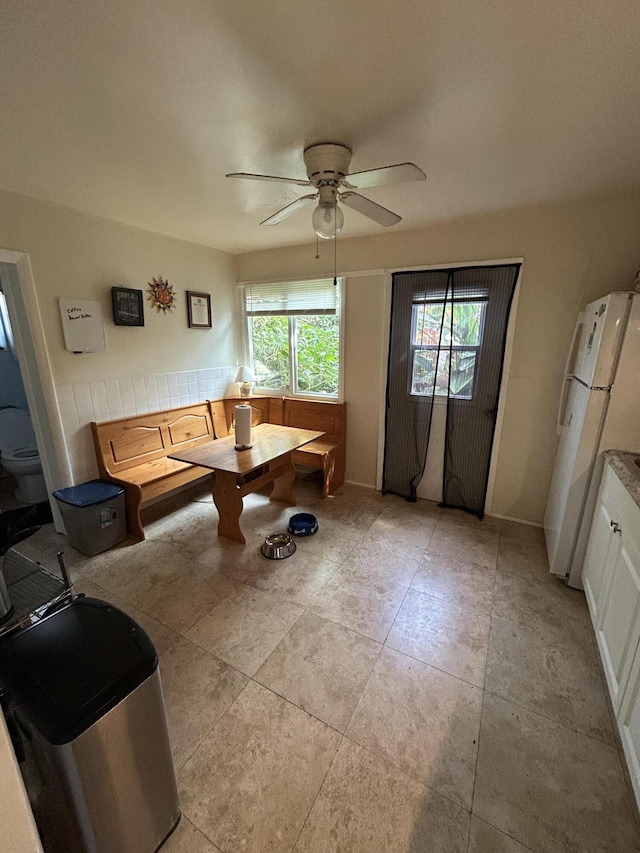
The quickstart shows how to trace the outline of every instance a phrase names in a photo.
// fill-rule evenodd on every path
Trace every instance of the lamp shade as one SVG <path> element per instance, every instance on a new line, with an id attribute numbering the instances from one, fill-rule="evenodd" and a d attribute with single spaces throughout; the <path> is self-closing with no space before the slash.
<path id="1" fill-rule="evenodd" d="M 312 213 L 312 224 L 316 234 L 322 239 L 334 239 L 337 234 L 341 232 L 344 224 L 344 216 L 342 211 L 335 201 L 329 202 L 323 202 L 321 201 Z"/>
<path id="2" fill-rule="evenodd" d="M 252 370 L 246 366 L 242 365 L 238 367 L 234 382 L 256 382 L 256 378 Z"/>

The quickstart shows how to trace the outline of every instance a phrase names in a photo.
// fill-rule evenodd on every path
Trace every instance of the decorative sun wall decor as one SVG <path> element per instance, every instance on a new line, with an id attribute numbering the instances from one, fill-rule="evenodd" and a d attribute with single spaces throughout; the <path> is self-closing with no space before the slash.
<path id="1" fill-rule="evenodd" d="M 160 276 L 157 280 L 154 276 L 149 284 L 148 299 L 157 310 L 164 313 L 172 311 L 175 306 L 176 296 L 173 291 L 173 287 Z"/>

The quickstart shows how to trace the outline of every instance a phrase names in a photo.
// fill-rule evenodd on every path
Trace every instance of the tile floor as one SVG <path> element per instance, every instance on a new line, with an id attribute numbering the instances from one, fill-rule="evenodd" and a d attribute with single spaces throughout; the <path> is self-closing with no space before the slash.
<path id="1" fill-rule="evenodd" d="M 324 502 L 315 483 L 298 480 L 299 510 L 317 514 L 320 533 L 298 542 L 298 553 L 286 561 L 268 562 L 258 552 L 264 535 L 285 528 L 290 511 L 258 494 L 247 498 L 242 521 L 248 543 L 244 547 L 216 538 L 216 510 L 207 494 L 187 493 L 146 512 L 147 539 L 88 559 L 69 548 L 65 552 L 79 590 L 119 604 L 141 622 L 157 644 L 184 817 L 162 853 L 525 853 L 626 853 L 640 850 L 637 820 L 609 711 L 584 596 L 549 576 L 541 530 L 490 518 L 483 521 L 421 501 L 416 504 L 348 485 Z M 48 528 L 19 547 L 52 567 L 62 538 Z"/>

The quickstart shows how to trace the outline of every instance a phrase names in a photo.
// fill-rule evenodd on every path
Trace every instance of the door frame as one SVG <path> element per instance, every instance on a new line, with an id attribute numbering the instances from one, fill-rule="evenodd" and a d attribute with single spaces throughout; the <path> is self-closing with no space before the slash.
<path id="1" fill-rule="evenodd" d="M 14 337 L 15 347 L 40 456 L 56 530 L 64 533 L 64 527 L 57 503 L 51 496 L 52 491 L 72 484 L 72 480 L 55 389 L 37 295 L 29 257 L 27 253 L 0 248 L 0 268 L 3 273 L 3 286 Z"/>
<path id="2" fill-rule="evenodd" d="M 380 402 L 378 432 L 378 453 L 376 475 L 376 489 L 380 491 L 382 487 L 386 430 L 386 395 L 388 375 L 388 358 L 390 339 L 392 277 L 394 273 L 452 269 L 475 267 L 520 264 L 515 286 L 508 320 L 503 367 L 498 399 L 498 408 L 491 452 L 491 458 L 485 505 L 487 515 L 492 515 L 492 507 L 500 442 L 504 416 L 505 401 L 508 387 L 522 272 L 524 265 L 524 257 L 517 258 L 422 265 L 414 265 L 385 270 L 383 313 L 383 365 L 380 375 Z"/>

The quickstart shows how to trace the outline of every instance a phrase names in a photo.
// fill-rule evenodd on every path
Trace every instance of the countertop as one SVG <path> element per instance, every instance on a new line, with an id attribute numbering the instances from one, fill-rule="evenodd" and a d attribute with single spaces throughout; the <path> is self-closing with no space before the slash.
<path id="1" fill-rule="evenodd" d="M 640 507 L 640 468 L 634 462 L 635 459 L 640 459 L 640 453 L 632 453 L 625 451 L 611 450 L 605 452 L 605 461 L 614 471 L 638 507 Z"/>

